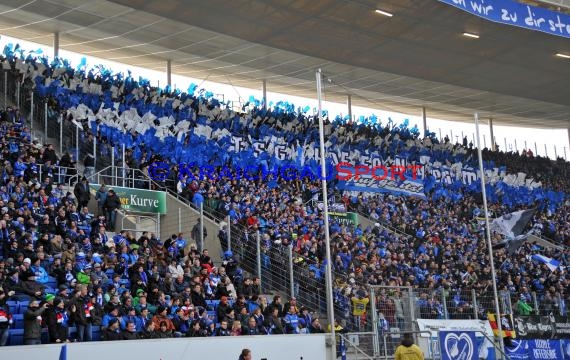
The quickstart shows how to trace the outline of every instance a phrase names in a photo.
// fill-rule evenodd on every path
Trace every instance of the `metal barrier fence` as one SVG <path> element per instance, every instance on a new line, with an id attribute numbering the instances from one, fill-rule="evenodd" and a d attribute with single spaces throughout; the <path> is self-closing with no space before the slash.
<path id="1" fill-rule="evenodd" d="M 107 186 L 118 187 L 126 187 L 142 189 L 153 189 L 153 181 L 140 170 L 135 168 L 112 166 L 107 166 L 96 173 L 85 175 L 90 183 L 99 184 L 106 184 Z M 69 178 L 69 185 L 73 184 L 79 180 L 82 177 L 78 174 L 73 177 Z"/>
<path id="2" fill-rule="evenodd" d="M 378 353 L 375 349 L 375 342 L 378 340 L 374 333 L 370 332 L 360 332 L 358 333 L 348 333 L 340 334 L 338 337 L 344 340 L 345 348 L 345 354 L 347 359 L 351 359 L 367 360 L 378 359 Z M 337 345 L 340 345 L 340 341 L 337 341 Z"/>

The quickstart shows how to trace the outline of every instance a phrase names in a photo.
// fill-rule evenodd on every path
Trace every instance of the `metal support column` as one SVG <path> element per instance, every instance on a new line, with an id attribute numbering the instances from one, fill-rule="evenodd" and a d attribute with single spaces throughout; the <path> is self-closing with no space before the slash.
<path id="1" fill-rule="evenodd" d="M 122 144 L 122 167 L 121 165 L 122 171 L 122 175 L 121 173 L 122 181 L 122 186 L 125 187 L 125 183 L 126 171 L 125 166 L 126 168 L 125 150 L 125 144 Z"/>
<path id="2" fill-rule="evenodd" d="M 495 308 L 499 338 L 499 347 L 502 353 L 504 353 L 504 344 L 501 337 L 502 335 L 501 313 L 499 304 L 497 284 L 495 269 L 491 239 L 491 233 L 487 200 L 485 183 L 485 175 L 483 165 L 482 153 L 479 141 L 480 141 L 479 130 L 479 121 L 478 114 L 475 112 L 475 123 L 477 138 L 478 158 L 481 177 L 480 177 L 485 218 L 486 239 L 487 243 L 489 259 L 491 271 Z"/>
<path id="3" fill-rule="evenodd" d="M 75 160 L 78 164 L 79 162 L 79 128 L 76 124 L 76 156 Z"/>
<path id="4" fill-rule="evenodd" d="M 318 116 L 319 126 L 320 148 L 321 176 L 321 181 L 323 197 L 324 226 L 325 236 L 326 264 L 326 276 L 327 318 L 331 328 L 330 338 L 332 350 L 333 358 L 336 353 L 336 339 L 334 321 L 333 283 L 332 272 L 332 263 L 329 227 L 328 192 L 327 193 L 326 170 L 326 163 L 324 131 L 324 123 L 322 115 L 322 76 L 321 69 L 316 70 L 316 78 L 318 105 Z"/>
<path id="5" fill-rule="evenodd" d="M 491 149 L 492 151 L 496 151 L 496 147 L 494 134 L 493 123 L 493 119 L 491 118 L 489 118 L 489 124 L 491 143 Z M 506 151 L 506 148 L 505 149 L 504 151 Z M 504 146 L 506 147 L 506 145 Z"/>
<path id="6" fill-rule="evenodd" d="M 263 98 L 262 99 L 263 103 L 262 104 L 263 108 L 267 108 L 267 83 L 265 79 L 262 82 L 262 94 Z"/>
<path id="7" fill-rule="evenodd" d="M 227 217 L 228 230 L 227 228 L 228 234 L 227 232 L 228 247 L 228 251 L 231 251 L 231 218 L 229 214 Z"/>
<path id="8" fill-rule="evenodd" d="M 16 80 L 16 96 L 17 108 L 20 109 L 20 98 L 21 84 L 19 80 Z"/>
<path id="9" fill-rule="evenodd" d="M 31 133 L 33 129 L 34 113 L 34 93 L 35 92 L 31 91 L 31 95 L 30 102 L 31 105 L 30 110 L 30 131 Z M 47 134 L 46 132 L 46 136 L 47 138 Z"/>
<path id="10" fill-rule="evenodd" d="M 479 318 L 478 311 L 477 298 L 475 289 L 472 289 L 472 300 L 474 315 L 474 319 L 478 319 Z"/>
<path id="11" fill-rule="evenodd" d="M 59 149 L 61 154 L 63 154 L 63 115 L 60 114 L 58 118 L 59 122 Z"/>
<path id="12" fill-rule="evenodd" d="M 3 70 L 4 72 L 4 101 L 3 103 L 4 107 L 7 107 L 7 86 L 8 76 L 8 72 L 7 70 Z M 569 138 L 570 136 L 570 129 L 569 131 Z"/>
<path id="13" fill-rule="evenodd" d="M 59 57 L 59 32 L 55 32 L 53 36 L 53 54 L 54 60 Z"/>
<path id="14" fill-rule="evenodd" d="M 288 266 L 289 270 L 290 290 L 290 298 L 292 298 L 295 296 L 294 291 L 294 280 L 293 259 L 293 246 L 289 244 L 288 249 Z"/>
<path id="15" fill-rule="evenodd" d="M 256 248 L 257 268 L 257 277 L 259 278 L 260 282 L 259 288 L 258 290 L 261 294 L 262 292 L 262 286 L 261 265 L 261 240 L 260 233 L 258 230 L 256 233 Z"/>
<path id="16" fill-rule="evenodd" d="M 47 99 L 44 103 L 44 134 L 47 139 L 48 136 L 48 106 Z"/>
<path id="17" fill-rule="evenodd" d="M 98 137 L 94 136 L 93 143 L 93 170 L 95 174 L 97 172 L 96 168 L 97 164 L 97 138 Z"/>
<path id="18" fill-rule="evenodd" d="M 427 115 L 426 108 L 424 107 L 422 107 L 422 111 L 423 129 L 424 132 L 422 138 L 426 136 L 428 130 L 427 127 Z"/>
<path id="19" fill-rule="evenodd" d="M 204 249 L 204 220 L 203 203 L 200 203 L 200 251 L 201 253 Z"/>
<path id="20" fill-rule="evenodd" d="M 444 319 L 449 319 L 449 315 L 447 307 L 446 294 L 446 290 L 443 288 L 441 288 L 442 305 L 443 307 Z"/>
<path id="21" fill-rule="evenodd" d="M 351 94 L 347 95 L 347 106 L 349 121 L 352 121 L 353 117 L 352 112 L 352 107 Z"/>
<path id="22" fill-rule="evenodd" d="M 370 291 L 370 300 L 372 317 L 373 341 L 373 351 L 376 358 L 379 355 L 380 349 L 379 343 L 380 344 L 378 324 L 378 312 L 376 306 L 377 301 L 376 296 L 375 288 L 371 286 Z"/>
<path id="23" fill-rule="evenodd" d="M 167 60 L 166 65 L 166 74 L 167 86 L 171 86 L 172 83 L 171 60 Z"/>

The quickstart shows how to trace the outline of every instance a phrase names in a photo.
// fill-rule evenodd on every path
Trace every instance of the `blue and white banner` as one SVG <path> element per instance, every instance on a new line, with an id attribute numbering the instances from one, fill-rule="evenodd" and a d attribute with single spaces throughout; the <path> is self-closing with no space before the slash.
<path id="1" fill-rule="evenodd" d="M 479 360 L 479 354 L 475 332 L 471 331 L 458 332 L 454 331 L 439 331 L 439 338 L 441 357 L 442 360 Z"/>
<path id="2" fill-rule="evenodd" d="M 557 340 L 512 340 L 512 347 L 505 347 L 505 351 L 510 360 L 553 360 L 570 359 L 570 353 L 567 353 L 570 349 L 567 349 L 567 341 Z"/>
<path id="3" fill-rule="evenodd" d="M 51 64 L 46 57 L 24 56 L 20 48 L 9 45 L 4 50 L 7 61 L 14 62 L 22 77 L 34 81 L 34 90 L 40 100 L 46 97 L 53 99 L 66 114 L 65 118 L 76 121 L 96 132 L 112 146 L 102 146 L 100 155 L 110 157 L 112 151 L 118 160 L 117 144 L 123 144 L 132 151 L 132 157 L 138 163 L 144 163 L 154 154 L 170 161 L 170 165 L 181 164 L 207 165 L 217 167 L 227 166 L 234 169 L 260 166 L 270 168 L 292 166 L 311 169 L 313 174 L 320 174 L 318 141 L 319 132 L 306 108 L 297 112 L 292 104 L 279 102 L 269 109 L 256 108 L 245 114 L 238 114 L 223 106 L 209 92 L 197 91 L 197 86 L 192 84 L 186 94 L 166 88 L 165 92 L 151 88 L 149 81 L 144 79 L 135 80 L 131 75 L 115 74 L 101 66 L 89 71 L 82 66 L 77 70 L 61 58 Z M 455 202 L 460 201 L 465 194 L 482 193 L 475 159 L 467 150 L 437 141 L 433 132 L 420 141 L 417 126 L 411 127 L 407 119 L 397 127 L 390 119 L 386 125 L 373 115 L 368 118 L 361 117 L 358 124 L 347 127 L 345 118 L 337 117 L 325 126 L 327 169 L 327 180 L 334 177 L 334 165 L 343 162 L 371 168 L 378 166 L 418 166 L 417 177 L 422 182 L 415 182 L 410 170 L 405 173 L 405 182 L 391 178 L 381 183 L 370 185 L 369 180 L 362 184 L 346 182 L 333 184 L 348 190 L 383 191 L 412 195 L 422 193 L 436 200 L 442 198 Z M 540 183 L 528 178 L 533 174 L 508 174 L 506 167 L 486 160 L 483 165 L 486 173 L 488 201 L 511 207 L 523 205 L 553 212 L 568 198 L 564 193 L 541 188 Z M 382 136 L 360 136 L 359 127 L 370 126 L 382 132 Z M 276 187 L 278 182 L 272 181 L 267 186 Z"/>
<path id="4" fill-rule="evenodd" d="M 560 261 L 556 260 L 540 254 L 535 254 L 531 256 L 531 259 L 538 262 L 543 263 L 552 271 L 555 271 L 560 265 Z"/>
<path id="5" fill-rule="evenodd" d="M 509 359 L 510 360 L 530 360 L 529 347 L 528 340 L 511 340 L 511 346 L 505 346 L 505 352 Z"/>
<path id="6" fill-rule="evenodd" d="M 570 38 L 570 15 L 565 14 L 542 8 L 525 4 L 511 0 L 439 0 L 439 1 L 453 6 L 480 17 L 490 21 L 524 28 L 543 32 L 554 35 Z"/>
<path id="7" fill-rule="evenodd" d="M 368 175 L 362 175 L 359 179 L 350 181 L 339 181 L 337 187 L 342 190 L 361 192 L 382 192 L 391 193 L 399 195 L 403 195 L 421 197 L 425 197 L 424 190 L 423 181 L 419 180 L 407 180 L 399 181 L 395 179 L 393 180 L 388 178 L 381 180 L 377 180 Z"/>

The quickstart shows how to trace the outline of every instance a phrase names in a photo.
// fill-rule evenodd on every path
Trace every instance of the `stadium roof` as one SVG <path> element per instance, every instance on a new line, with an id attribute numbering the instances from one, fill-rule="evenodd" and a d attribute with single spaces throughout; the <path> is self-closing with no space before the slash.
<path id="1" fill-rule="evenodd" d="M 51 45 L 53 32 L 60 32 L 60 48 L 146 68 L 164 70 L 166 59 L 172 60 L 172 73 L 260 89 L 262 80 L 266 78 L 269 91 L 315 98 L 315 69 L 319 67 L 333 81 L 325 86 L 326 100 L 345 102 L 347 93 L 352 93 L 352 104 L 419 115 L 421 106 L 426 106 L 429 117 L 471 122 L 473 112 L 478 111 L 481 118 L 493 118 L 494 124 L 544 128 L 570 128 L 570 59 L 555 57 L 555 53 L 570 53 L 570 39 L 486 21 L 435 0 L 318 0 L 281 1 L 277 0 L 219 0 L 197 1 L 168 0 L 27 0 L 3 0 L 0 6 L 0 34 Z M 395 16 L 387 17 L 373 12 L 378 6 Z M 465 38 L 464 32 L 479 34 L 479 39 Z"/>

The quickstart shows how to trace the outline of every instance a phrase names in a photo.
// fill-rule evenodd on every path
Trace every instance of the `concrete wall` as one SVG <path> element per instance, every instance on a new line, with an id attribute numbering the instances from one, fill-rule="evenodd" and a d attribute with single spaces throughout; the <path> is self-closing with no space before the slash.
<path id="1" fill-rule="evenodd" d="M 184 237 L 191 243 L 191 235 L 192 229 L 199 219 L 200 215 L 198 211 L 167 193 L 167 214 L 161 217 L 161 238 L 164 239 L 180 232 L 184 233 Z M 219 225 L 218 223 L 204 216 L 204 227 L 207 232 L 204 247 L 209 250 L 210 255 L 215 262 L 220 260 L 221 247 L 218 239 Z"/>
<path id="2" fill-rule="evenodd" d="M 143 360 L 216 359 L 236 360 L 244 347 L 252 350 L 252 359 L 257 360 L 325 360 L 330 352 L 326 345 L 326 335 L 316 334 L 313 335 L 282 335 L 233 337 L 215 338 L 217 337 L 121 341 L 78 343 L 71 343 L 67 345 L 67 359 L 72 360 L 130 359 Z M 52 345 L 24 346 L 12 346 L 0 348 L 0 359 L 34 360 L 39 359 L 58 359 L 63 345 L 54 344 Z"/>

